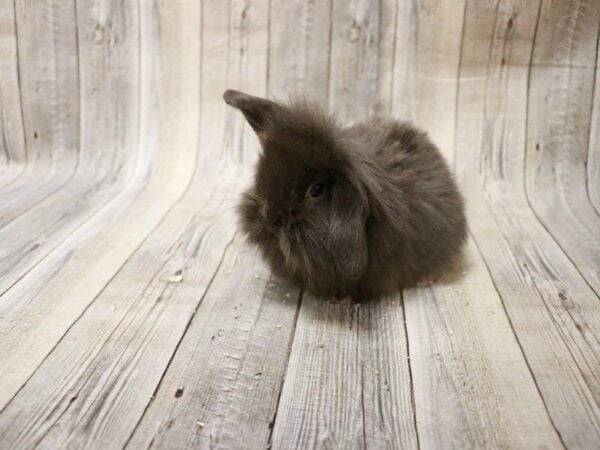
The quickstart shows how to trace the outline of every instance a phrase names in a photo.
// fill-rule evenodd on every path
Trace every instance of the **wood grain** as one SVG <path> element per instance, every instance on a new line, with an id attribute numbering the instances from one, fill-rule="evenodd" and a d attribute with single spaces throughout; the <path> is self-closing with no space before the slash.
<path id="1" fill-rule="evenodd" d="M 308 95 L 326 107 L 329 89 L 328 83 L 329 71 L 329 42 L 331 35 L 331 20 L 332 0 L 320 1 L 294 2 L 283 0 L 272 0 L 270 10 L 269 59 L 269 94 L 277 98 L 286 99 L 292 95 Z M 289 33 L 289 29 L 296 29 L 296 33 Z"/>
<path id="2" fill-rule="evenodd" d="M 10 442 L 20 446 L 37 441 L 48 447 L 66 445 L 81 446 L 126 443 L 137 424 L 171 359 L 173 353 L 187 327 L 187 319 L 199 301 L 191 293 L 211 284 L 215 266 L 219 266 L 225 248 L 231 240 L 235 223 L 231 215 L 232 189 L 208 181 L 208 186 L 221 186 L 212 193 L 206 190 L 208 168 L 203 168 L 192 181 L 186 193 L 165 218 L 89 307 L 73 329 L 69 331 L 21 392 L 34 389 L 44 397 L 37 380 L 45 386 L 51 398 L 44 400 L 41 407 L 36 407 L 35 416 L 22 417 L 20 403 L 28 394 L 20 394 L 13 399 L 3 415 L 11 425 Z M 95 334 L 98 347 L 81 365 L 83 372 L 76 372 L 58 388 L 44 373 L 64 364 L 65 355 L 73 354 L 82 341 L 81 335 Z M 227 173 L 227 159 L 239 163 L 244 157 L 239 147 L 227 147 L 236 129 L 229 126 L 221 149 L 210 145 L 215 135 L 200 138 L 200 148 L 210 149 L 211 154 L 200 155 L 199 159 L 209 161 L 220 153 L 221 174 Z M 213 113 L 215 82 L 224 83 L 223 78 L 208 77 L 202 79 L 205 96 L 202 126 L 216 129 L 225 116 Z M 160 25 L 173 27 L 180 26 L 178 22 L 169 23 L 168 19 L 182 19 L 178 10 L 142 10 L 142 22 L 150 27 L 149 34 L 159 35 L 151 22 L 160 18 Z M 122 319 L 97 322 L 98 309 L 115 311 L 124 310 Z M 265 10 L 233 10 L 230 15 L 245 19 L 258 13 L 258 20 L 266 20 Z M 180 289 L 171 294 L 169 274 L 183 271 Z M 216 52 L 204 52 L 206 65 L 222 57 L 229 50 L 224 47 Z M 120 410 L 125 407 L 139 412 L 130 414 L 128 421 L 118 420 Z M 132 405 L 130 397 L 141 385 L 145 386 L 144 394 Z M 84 409 L 73 407 L 70 394 L 75 389 Z M 249 42 L 240 41 L 239 46 L 261 44 L 256 34 L 249 34 Z M 231 70 L 253 71 L 243 58 Z M 203 22 L 208 24 L 207 34 L 218 24 L 210 14 Z M 114 302 L 120 302 L 123 292 L 130 303 L 115 309 Z M 121 353 L 115 367 L 105 354 Z M 220 309 L 212 309 L 206 320 L 215 322 Z M 85 432 L 99 416 L 103 417 L 92 433 Z M 153 265 L 143 265 L 149 254 L 156 254 Z M 232 422 L 223 434 L 232 434 L 237 424 Z M 127 282 L 132 279 L 139 280 L 137 287 Z M 274 378 L 275 385 L 280 385 L 280 375 Z M 241 30 L 232 25 L 232 35 Z M 155 364 L 157 358 L 162 359 L 162 365 Z M 122 386 L 118 392 L 113 391 L 116 385 Z M 197 428 L 195 424 L 191 434 L 196 435 Z M 24 423 L 24 429 L 18 428 L 17 423 Z M 106 390 L 96 386 L 101 381 Z M 107 402 L 105 398 L 115 396 L 114 400 Z M 264 425 L 268 437 L 268 420 Z M 56 395 L 57 388 L 64 394 Z M 219 101 L 218 110 L 224 110 Z M 67 424 L 79 424 L 74 428 Z M 284 346 L 283 355 L 288 355 Z"/>
<path id="3" fill-rule="evenodd" d="M 587 156 L 587 180 L 588 194 L 593 205 L 597 213 L 600 214 L 600 88 L 597 87 L 600 85 L 600 70 L 598 70 L 600 66 L 600 45 L 597 44 L 595 64 L 595 78 L 593 91 L 594 93 L 592 107 L 590 129 L 590 133 Z"/>
<path id="4" fill-rule="evenodd" d="M 593 39 L 599 34 L 600 10 L 596 1 L 581 1 L 573 4 L 544 2 L 536 32 L 529 77 L 529 86 L 525 177 L 528 198 L 537 216 L 565 251 L 594 291 L 600 296 L 600 217 L 589 200 L 586 168 L 595 77 L 595 59 L 597 52 L 597 43 Z M 562 212 L 556 215 L 557 208 Z"/>
<path id="5" fill-rule="evenodd" d="M 3 206 L 0 215 L 0 232 L 9 223 L 65 184 L 74 174 L 78 163 L 79 141 L 79 89 L 77 35 L 74 5 L 43 0 L 35 4 L 17 0 L 3 9 L 3 15 L 13 14 L 12 23 L 6 32 L 14 31 L 16 48 L 12 71 L 16 71 L 17 85 L 11 86 L 13 105 L 21 113 L 12 117 L 21 129 L 22 139 L 15 143 L 16 148 L 10 152 L 24 152 L 26 165 L 18 178 L 0 192 L 0 202 Z M 0 262 L 4 262 L 8 252 L 3 247 Z M 2 78 L 11 73 L 7 69 Z M 6 268 L 1 273 L 6 274 Z"/>
<path id="6" fill-rule="evenodd" d="M 170 39 L 169 52 L 162 54 L 160 45 L 150 37 L 160 37 L 148 19 L 159 18 L 152 9 L 144 9 L 142 32 L 146 37 L 148 59 L 142 86 L 142 95 L 162 109 L 162 121 L 168 126 L 159 134 L 157 108 L 146 108 L 140 118 L 140 128 L 145 137 L 139 142 L 139 157 L 133 174 L 125 188 L 103 209 L 90 220 L 82 225 L 2 297 L 1 308 L 0 336 L 6 344 L 0 355 L 0 369 L 4 382 L 0 391 L 0 405 L 5 406 L 57 342 L 110 280 L 184 191 L 188 184 L 193 171 L 198 129 L 197 115 L 189 115 L 198 108 L 192 92 L 199 87 L 197 82 L 181 83 L 181 74 L 194 72 L 199 66 L 199 52 L 184 53 L 176 34 L 197 29 L 199 18 L 176 7 L 162 11 L 161 22 L 174 34 L 163 34 L 163 39 Z M 161 59 L 172 75 L 159 78 L 157 72 L 148 69 L 156 66 Z"/>
<path id="7" fill-rule="evenodd" d="M 273 279 L 254 249 L 250 249 L 239 236 L 228 249 L 218 272 L 196 311 L 195 316 L 141 422 L 128 444 L 130 448 L 160 448 L 172 446 L 180 447 L 267 448 L 269 439 L 294 328 L 299 293 L 297 289 Z M 232 276 L 245 286 L 245 295 L 240 297 L 237 286 L 230 282 Z"/>
<path id="8" fill-rule="evenodd" d="M 453 158 L 456 98 L 465 2 L 453 0 L 429 0 L 420 2 L 401 1 L 397 2 L 397 21 L 395 29 L 393 80 L 391 112 L 398 119 L 411 121 L 417 126 L 426 130 L 430 137 L 450 162 Z"/>
<path id="9" fill-rule="evenodd" d="M 365 424 L 362 407 L 363 371 L 370 371 L 372 367 L 364 367 L 359 346 L 358 307 L 350 302 L 324 304 L 324 300 L 304 295 L 301 306 L 293 342 L 291 355 L 273 431 L 273 448 L 360 448 L 365 446 Z M 409 424 L 412 418 L 408 415 Z"/>
<path id="10" fill-rule="evenodd" d="M 435 287 L 408 290 L 404 292 L 409 359 L 413 385 L 414 406 L 419 443 L 424 448 L 516 448 L 540 445 L 560 449 L 561 443 L 545 410 L 544 406 L 503 309 L 502 303 L 475 245 L 471 241 L 467 248 L 464 265 L 455 278 Z M 405 40 L 396 52 L 396 83 L 403 87 L 403 96 L 395 100 L 392 109 L 432 131 L 432 137 L 450 160 L 456 151 L 450 130 L 454 130 L 456 119 L 454 108 L 459 80 L 458 73 L 463 40 L 462 31 L 466 5 L 452 2 L 444 3 L 440 12 L 426 1 L 400 13 L 401 22 L 414 25 L 410 33 L 401 27 Z M 469 90 L 473 80 L 467 76 L 464 82 Z M 526 429 L 520 426 L 525 420 L 534 425 Z M 502 353 L 502 363 L 497 363 L 498 353 Z"/>
<path id="11" fill-rule="evenodd" d="M 69 152 L 66 157 L 52 156 L 60 164 L 62 159 L 76 162 L 73 175 L 60 187 L 33 207 L 7 223 L 0 230 L 0 239 L 7 241 L 0 252 L 0 293 L 4 291 L 23 275 L 53 248 L 123 188 L 133 169 L 136 153 L 128 150 L 137 146 L 138 117 L 138 90 L 131 81 L 139 69 L 136 58 L 138 42 L 135 5 L 99 10 L 82 3 L 79 18 L 65 18 L 76 24 L 77 50 L 81 51 L 84 59 L 73 71 L 78 81 L 70 91 L 74 96 L 72 101 L 81 117 L 72 117 L 75 113 L 68 111 L 47 112 L 53 117 L 36 119 L 56 123 L 56 148 L 66 153 L 72 145 L 77 152 L 75 159 Z M 96 70 L 100 65 L 112 75 L 107 77 Z M 70 121 L 76 121 L 72 129 L 63 130 Z M 77 139 L 74 143 L 62 142 L 66 139 Z M 65 173 L 67 169 L 58 167 L 57 172 Z M 66 56 L 59 53 L 57 57 L 59 61 Z M 44 133 L 43 128 L 33 133 Z M 34 70 L 43 73 L 46 68 Z M 63 122 L 61 114 L 68 119 Z M 71 70 L 62 70 L 70 75 Z M 74 197 L 79 201 L 68 201 Z M 70 51 L 67 47 L 60 51 Z M 19 202 L 27 202 L 26 197 Z"/>
<path id="12" fill-rule="evenodd" d="M 196 312 L 194 319 L 140 424 L 129 442 L 130 448 L 177 446 L 186 447 L 267 448 L 289 352 L 288 347 L 294 328 L 299 291 L 272 278 L 254 249 L 249 249 L 243 239 L 237 238 L 225 255 L 221 269 Z M 268 10 L 256 4 L 230 8 L 220 1 L 204 9 L 203 36 L 211 36 L 218 30 L 227 29 L 229 46 L 203 48 L 203 65 L 214 68 L 226 60 L 227 66 L 223 68 L 241 89 L 259 90 L 266 85 L 267 62 L 265 53 L 260 53 L 268 36 L 264 33 L 246 33 L 251 29 L 264 30 L 268 17 Z M 249 134 L 241 116 L 230 110 L 224 115 L 222 102 L 214 96 L 224 91 L 226 80 L 215 71 L 203 74 L 203 127 L 218 129 L 223 126 L 215 122 L 224 118 L 226 134 L 217 144 L 224 147 L 213 149 L 230 162 L 229 168 L 239 171 L 242 160 L 256 158 L 257 142 L 255 136 Z M 204 179 L 199 177 L 192 187 L 188 200 L 193 201 L 205 190 Z M 215 135 L 207 134 L 201 137 L 201 148 L 210 149 Z M 248 71 L 254 76 L 241 78 L 238 71 Z M 218 169 L 222 173 L 227 173 L 225 164 Z M 242 186 L 236 183 L 232 189 L 239 190 Z M 183 389 L 181 396 L 175 395 L 179 388 Z M 238 144 L 248 142 L 244 149 Z"/>
<path id="13" fill-rule="evenodd" d="M 471 4 L 467 11 L 461 66 L 461 79 L 469 80 L 469 87 L 459 86 L 455 167 L 464 190 L 468 194 L 471 230 L 501 297 L 512 326 L 552 421 L 565 445 L 571 447 L 588 447 L 598 440 L 598 346 L 598 298 L 569 259 L 538 220 L 530 208 L 525 195 L 524 175 L 528 109 L 529 67 L 541 4 L 509 5 L 500 2 L 495 16 L 489 16 L 489 23 L 477 22 L 472 18 L 484 16 L 484 6 Z"/>
<path id="14" fill-rule="evenodd" d="M 469 241 L 465 261 L 466 274 L 458 279 L 429 288 L 412 289 L 405 292 L 405 307 L 417 427 L 422 448 L 529 448 L 533 447 L 562 448 L 562 444 L 545 409 L 543 401 L 536 388 L 535 383 L 505 314 L 502 303 L 474 243 Z"/>
<path id="15" fill-rule="evenodd" d="M 201 210 L 185 222 L 173 214 L 159 226 L 160 233 L 148 238 L 126 265 L 63 338 L 49 357 L 44 360 L 34 375 L 5 408 L 0 420 L 0 428 L 4 430 L 3 442 L 12 447 L 28 447 L 38 443 L 48 448 L 71 446 L 123 446 L 149 401 L 173 352 L 218 266 L 224 248 L 232 234 L 232 227 L 223 219 L 224 226 L 202 226 L 204 214 Z M 70 361 L 76 364 L 66 375 L 60 369 Z M 181 273 L 181 282 L 172 281 L 174 275 Z M 81 343 L 86 341 L 94 343 L 82 349 Z M 146 257 L 150 254 L 155 255 L 150 262 Z M 152 274 L 148 285 L 147 272 Z"/>
<path id="16" fill-rule="evenodd" d="M 77 0 L 73 2 L 0 0 L 0 445 L 5 448 L 595 448 L 600 440 L 600 253 L 599 36 L 600 11 L 593 0 L 537 1 L 357 0 L 289 1 L 139 1 Z M 365 303 L 315 298 L 271 274 L 259 255 L 236 230 L 235 201 L 250 181 L 259 152 L 258 140 L 240 113 L 226 106 L 220 96 L 227 87 L 281 99 L 304 93 L 335 111 L 344 125 L 374 114 L 392 114 L 424 128 L 450 162 L 467 200 L 471 234 L 463 267 L 452 278 Z"/>
<path id="17" fill-rule="evenodd" d="M 360 0 L 344 1 L 333 0 L 329 88 L 329 96 L 330 106 L 334 107 L 339 118 L 344 123 L 361 120 L 381 110 L 385 111 L 389 101 L 389 84 L 379 84 L 379 69 L 386 68 L 379 61 L 389 61 L 391 57 L 390 47 L 379 48 L 379 36 L 383 37 L 383 42 L 388 41 L 394 25 L 388 18 L 381 20 L 390 8 L 383 8 L 382 2 L 376 3 Z"/>
<path id="18" fill-rule="evenodd" d="M 27 158 L 26 149 L 24 142 L 24 138 L 19 80 L 17 44 L 17 37 L 14 2 L 10 0 L 3 0 L 0 4 L 0 150 L 0 187 L 4 189 L 16 179 L 22 172 L 25 166 Z"/>

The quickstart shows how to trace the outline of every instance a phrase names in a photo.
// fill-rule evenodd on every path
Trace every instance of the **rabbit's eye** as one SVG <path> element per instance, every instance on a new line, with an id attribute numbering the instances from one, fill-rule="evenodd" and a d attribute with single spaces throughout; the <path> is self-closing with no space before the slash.
<path id="1" fill-rule="evenodd" d="M 323 193 L 325 189 L 325 187 L 323 183 L 316 183 L 311 186 L 311 187 L 309 192 L 311 197 L 315 198 L 320 197 Z"/>

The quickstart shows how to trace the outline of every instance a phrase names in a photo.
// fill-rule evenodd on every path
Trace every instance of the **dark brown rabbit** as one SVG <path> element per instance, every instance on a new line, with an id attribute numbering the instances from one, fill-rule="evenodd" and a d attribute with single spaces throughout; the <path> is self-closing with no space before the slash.
<path id="1" fill-rule="evenodd" d="M 223 96 L 227 104 L 240 109 L 258 136 L 263 149 L 256 168 L 254 184 L 243 196 L 239 209 L 241 227 L 252 243 L 256 244 L 274 271 L 294 281 L 316 295 L 343 297 L 350 295 L 356 300 L 393 292 L 439 274 L 459 253 L 466 238 L 466 224 L 463 201 L 447 165 L 437 149 L 424 133 L 407 124 L 391 120 L 373 119 L 351 127 L 341 127 L 317 106 L 304 101 L 295 101 L 285 105 L 228 89 Z"/>

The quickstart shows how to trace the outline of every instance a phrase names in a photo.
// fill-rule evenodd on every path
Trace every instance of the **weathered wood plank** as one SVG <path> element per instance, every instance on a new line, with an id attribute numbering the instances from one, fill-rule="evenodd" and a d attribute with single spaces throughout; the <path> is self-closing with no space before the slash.
<path id="1" fill-rule="evenodd" d="M 503 308 L 502 301 L 496 293 L 491 278 L 474 244 L 470 240 L 466 253 L 466 273 L 463 278 L 426 288 L 405 291 L 405 304 L 417 426 L 421 448 L 562 448 L 562 444 L 551 422 Z"/>
<path id="2" fill-rule="evenodd" d="M 363 370 L 372 370 L 365 367 L 361 359 L 358 308 L 349 302 L 333 303 L 304 294 L 302 301 L 288 367 L 273 432 L 273 448 L 280 449 L 307 448 L 362 448 L 365 444 L 365 429 L 362 400 Z M 382 371 L 382 376 L 393 381 L 394 375 Z M 413 421 L 410 414 L 407 421 Z M 401 416 L 398 420 L 406 420 Z"/>
<path id="3" fill-rule="evenodd" d="M 496 15 L 490 23 L 481 19 L 489 14 L 485 5 L 470 3 L 467 8 L 459 90 L 456 145 L 456 168 L 461 185 L 468 196 L 472 233 L 490 271 L 552 422 L 567 446 L 588 448 L 598 441 L 599 419 L 598 396 L 598 329 L 600 322 L 597 297 L 570 261 L 535 217 L 527 202 L 523 177 L 526 129 L 528 70 L 540 4 L 506 4 L 499 1 Z"/>
<path id="4" fill-rule="evenodd" d="M 274 415 L 288 356 L 288 345 L 293 335 L 299 291 L 273 279 L 255 250 L 249 248 L 239 236 L 228 250 L 219 271 L 196 311 L 194 319 L 164 377 L 154 398 L 129 444 L 130 448 L 201 447 L 240 448 L 267 448 Z M 239 286 L 243 286 L 242 295 Z"/>
<path id="5" fill-rule="evenodd" d="M 142 73 L 141 94 L 148 107 L 142 110 L 140 121 L 142 134 L 136 168 L 130 181 L 118 195 L 90 221 L 86 222 L 4 295 L 0 304 L 0 334 L 5 345 L 0 352 L 0 371 L 3 382 L 0 388 L 0 407 L 4 407 L 25 382 L 58 341 L 126 261 L 187 187 L 193 172 L 198 134 L 199 60 L 199 40 L 184 40 L 181 36 L 199 29 L 199 13 L 195 15 L 180 5 L 174 4 L 159 11 L 149 7 L 142 10 Z M 159 25 L 164 33 L 157 33 Z"/>
<path id="6" fill-rule="evenodd" d="M 459 66 L 465 2 L 453 0 L 421 0 L 417 2 L 400 0 L 398 4 L 393 74 L 392 105 L 392 114 L 398 119 L 411 121 L 426 131 L 445 157 L 451 162 L 453 158 L 457 77 Z"/>
<path id="7" fill-rule="evenodd" d="M 74 3 L 58 3 L 47 0 L 33 4 L 17 0 L 2 10 L 4 15 L 13 12 L 13 24 L 16 35 L 16 66 L 18 83 L 17 90 L 12 92 L 20 98 L 13 97 L 14 105 L 20 105 L 21 113 L 16 119 L 20 120 L 23 134 L 23 145 L 26 150 L 26 165 L 20 177 L 0 191 L 0 227 L 13 220 L 65 184 L 74 174 L 77 166 L 79 146 L 79 91 L 77 35 Z M 9 69 L 4 76 L 11 74 Z"/>
<path id="8" fill-rule="evenodd" d="M 365 447 L 370 448 L 418 448 L 418 440 L 415 419 L 415 405 L 413 401 L 413 386 L 410 367 L 410 358 L 405 327 L 406 320 L 402 298 L 399 296 L 363 304 L 358 309 L 358 320 L 360 347 L 359 359 L 362 363 L 361 371 L 362 385 L 362 403 L 365 432 Z"/>
<path id="9" fill-rule="evenodd" d="M 546 411 L 503 309 L 502 304 L 476 247 L 470 242 L 465 253 L 467 257 L 464 276 L 429 288 L 411 289 L 404 292 L 409 359 L 414 393 L 414 406 L 419 443 L 424 448 L 479 448 L 545 446 L 560 449 L 561 444 Z M 411 119 L 428 131 L 445 156 L 453 161 L 455 114 L 462 35 L 465 3 L 444 2 L 440 5 L 430 2 L 402 3 L 399 16 L 396 56 L 394 112 L 401 117 Z M 488 15 L 481 17 L 465 16 L 469 21 L 493 18 Z M 523 420 L 529 421 L 531 427 L 523 428 Z"/>
<path id="10" fill-rule="evenodd" d="M 0 293 L 9 288 L 53 248 L 67 237 L 84 221 L 121 191 L 134 170 L 137 142 L 139 123 L 138 87 L 136 82 L 139 70 L 137 8 L 133 2 L 110 8 L 80 1 L 79 16 L 69 18 L 78 29 L 77 49 L 82 53 L 79 68 L 75 72 L 80 82 L 75 90 L 77 107 L 81 120 L 80 126 L 63 132 L 71 138 L 75 135 L 79 146 L 76 171 L 63 186 L 33 207 L 0 229 L 0 240 L 7 242 L 0 251 Z M 57 129 L 64 126 L 59 112 Z M 68 69 L 58 67 L 58 73 L 71 73 Z M 71 48 L 65 47 L 58 52 L 70 52 Z M 59 140 L 56 145 L 63 146 Z"/>
<path id="11" fill-rule="evenodd" d="M 397 28 L 396 24 L 398 3 L 396 0 L 383 0 L 379 2 L 378 9 L 377 62 L 377 97 L 375 105 L 375 114 L 382 115 L 390 115 L 393 102 L 393 93 L 394 73 L 395 51 Z"/>
<path id="12" fill-rule="evenodd" d="M 217 213 L 215 224 L 205 220 L 228 203 L 216 194 L 214 200 L 221 206 L 208 202 L 187 220 L 176 214 L 169 216 L 145 242 L 63 338 L 0 415 L 0 432 L 3 444 L 12 448 L 39 445 L 46 448 L 77 447 L 114 448 L 123 446 L 142 415 L 176 347 L 204 292 L 210 284 L 226 245 L 233 235 L 233 224 L 228 214 Z M 71 368 L 65 374 L 63 367 Z"/>
<path id="13" fill-rule="evenodd" d="M 594 94 L 590 127 L 590 134 L 588 146 L 587 171 L 588 194 L 593 205 L 597 213 L 600 214 L 600 69 L 600 40 L 596 50 L 595 71 Z"/>
<path id="14" fill-rule="evenodd" d="M 272 0 L 270 12 L 269 59 L 269 94 L 279 99 L 286 100 L 289 95 L 307 95 L 327 107 L 329 66 L 329 44 L 331 29 L 331 16 L 332 0 L 299 2 L 292 2 L 284 0 Z M 296 31 L 290 34 L 291 29 Z"/>
<path id="15" fill-rule="evenodd" d="M 389 7 L 382 8 L 382 2 L 376 3 L 360 0 L 345 1 L 333 0 L 331 40 L 329 91 L 329 100 L 341 122 L 357 121 L 370 116 L 379 111 L 386 111 L 389 104 L 389 98 L 382 98 L 379 82 L 379 68 L 386 68 L 385 64 L 380 63 L 381 59 L 391 58 L 391 48 L 379 48 L 379 36 L 388 37 L 395 24 L 387 18 L 380 20 L 383 12 L 388 12 Z M 389 87 L 385 85 L 383 93 L 389 94 Z M 386 30 L 382 27 L 390 27 Z"/>
<path id="16" fill-rule="evenodd" d="M 12 182 L 22 173 L 27 159 L 24 137 L 19 81 L 15 15 L 14 4 L 13 0 L 1 0 L 0 5 L 0 189 L 4 188 Z"/>
<path id="17" fill-rule="evenodd" d="M 102 336 L 109 335 L 106 345 L 85 364 L 81 372 L 76 372 L 63 389 L 82 389 L 78 397 L 91 406 L 81 409 L 58 406 L 50 400 L 48 408 L 43 407 L 35 413 L 41 417 L 35 425 L 19 432 L 17 426 L 11 425 L 12 434 L 19 434 L 15 439 L 41 439 L 42 444 L 51 447 L 65 443 L 80 445 L 124 442 L 137 424 L 175 349 L 187 322 L 181 322 L 197 300 L 191 293 L 199 292 L 197 283 L 208 285 L 205 277 L 211 277 L 235 226 L 231 211 L 231 190 L 225 188 L 217 177 L 207 177 L 214 167 L 200 166 L 186 196 L 175 206 L 159 228 L 147 238 L 143 247 L 132 257 L 55 349 L 21 392 L 27 391 L 38 380 L 49 380 L 43 374 L 55 364 L 61 366 L 81 343 L 80 335 L 88 333 L 91 326 Z M 227 81 L 217 73 L 212 72 L 212 61 L 220 60 L 229 53 L 235 56 L 247 43 L 249 56 L 232 65 L 232 77 L 248 78 L 257 84 L 256 71 L 248 62 L 261 66 L 265 78 L 266 64 L 255 56 L 265 54 L 266 31 L 262 37 L 252 34 L 229 49 L 225 47 L 202 61 L 208 72 L 203 77 L 203 120 L 201 126 L 207 129 L 223 129 L 224 109 L 220 96 Z M 218 161 L 217 172 L 227 180 L 237 180 L 241 170 L 227 169 L 228 163 L 239 162 L 256 154 L 256 142 L 253 149 L 240 149 L 232 136 L 232 127 L 226 127 L 226 135 L 203 134 L 199 145 L 207 153 L 200 156 L 200 161 Z M 181 284 L 183 299 L 170 301 L 171 307 L 180 309 L 162 313 L 151 301 L 165 276 L 154 277 L 151 286 L 146 286 L 155 269 L 142 266 L 150 258 L 166 275 L 177 267 L 188 265 L 183 274 L 189 281 L 188 291 L 184 290 L 185 280 Z M 116 324 L 109 321 L 97 325 L 92 312 L 114 302 L 114 297 L 130 288 L 137 284 L 138 294 L 126 297 L 135 309 L 130 318 Z M 240 23 L 245 26 L 257 14 L 252 26 L 267 18 L 266 10 L 234 8 Z M 22 397 L 16 397 L 3 414 L 10 420 L 20 422 L 18 403 Z M 161 25 L 175 27 L 182 25 L 176 21 L 169 23 L 172 18 L 181 20 L 181 16 L 170 17 L 169 8 L 161 11 Z M 202 21 L 210 27 L 204 33 L 210 33 L 221 24 L 211 15 Z M 131 404 L 130 392 L 140 386 L 149 391 Z M 174 231 L 186 223 L 188 217 L 198 208 L 193 224 L 185 231 Z M 196 260 L 188 254 L 202 249 L 206 259 Z M 220 310 L 219 303 L 207 319 L 215 323 Z M 160 248 L 175 252 L 165 264 Z M 163 338 L 160 345 L 147 343 L 149 335 Z M 85 382 L 91 371 L 93 380 L 103 380 L 101 386 Z M 217 188 L 216 198 L 211 198 L 206 185 Z M 114 352 L 124 352 L 116 362 L 109 355 Z M 222 435 L 232 434 L 235 424 L 231 423 Z M 217 230 L 216 235 L 205 235 L 204 229 Z M 169 242 L 179 234 L 185 242 Z M 119 411 L 126 406 L 128 414 L 125 419 Z M 185 241 L 201 238 L 202 245 Z M 248 308 L 249 314 L 258 314 L 258 309 Z M 50 381 L 48 393 L 57 389 Z M 167 329 L 172 333 L 166 340 L 163 335 Z M 146 11 L 149 15 L 142 25 L 155 15 Z M 258 343 L 251 341 L 248 345 L 252 348 Z M 218 214 L 219 209 L 226 211 L 226 215 Z M 274 377 L 277 386 L 281 378 Z M 268 420 L 265 427 L 268 437 Z M 33 423 L 30 418 L 23 423 Z M 138 283 L 130 283 L 132 277 Z M 53 402 L 65 400 L 61 397 Z M 176 9 L 170 13 L 183 11 Z"/>
<path id="18" fill-rule="evenodd" d="M 600 217 L 594 209 L 587 192 L 587 161 L 592 109 L 597 39 L 600 23 L 600 9 L 596 0 L 569 2 L 542 2 L 542 9 L 535 37 L 529 81 L 525 178 L 528 198 L 537 216 L 569 256 L 595 292 L 600 296 Z"/>
<path id="19" fill-rule="evenodd" d="M 268 443 L 288 354 L 288 344 L 293 332 L 299 291 L 271 282 L 268 270 L 259 259 L 254 249 L 250 250 L 238 239 L 226 256 L 222 270 L 205 296 L 189 329 L 163 379 L 156 395 L 129 443 L 129 447 L 150 446 L 190 446 L 236 448 L 265 448 Z M 226 133 L 223 137 L 210 132 L 202 136 L 201 148 L 209 150 L 211 145 L 218 146 L 206 160 L 214 160 L 218 150 L 221 156 L 219 171 L 227 175 L 226 160 L 234 167 L 256 158 L 258 143 L 238 113 L 228 109 L 223 119 L 224 105 L 220 98 L 227 82 L 260 95 L 266 84 L 267 69 L 266 34 L 249 30 L 265 30 L 269 15 L 265 5 L 246 4 L 230 7 L 222 2 L 213 2 L 204 6 L 203 31 L 203 51 L 203 102 L 202 129 L 223 129 L 221 120 L 225 119 Z M 219 41 L 226 29 L 228 46 L 217 46 L 211 38 L 220 31 Z M 191 201 L 204 191 L 204 180 L 199 177 Z M 181 397 L 173 396 L 179 387 L 184 388 Z M 202 164 L 199 171 L 209 170 Z M 225 80 L 221 73 L 229 74 Z"/>
<path id="20" fill-rule="evenodd" d="M 304 295 L 294 338 L 291 356 L 273 432 L 273 448 L 359 448 L 365 446 L 396 448 L 416 448 L 417 440 L 411 400 L 411 386 L 401 298 L 397 297 L 363 304 L 353 304 L 348 301 L 335 303 Z"/>

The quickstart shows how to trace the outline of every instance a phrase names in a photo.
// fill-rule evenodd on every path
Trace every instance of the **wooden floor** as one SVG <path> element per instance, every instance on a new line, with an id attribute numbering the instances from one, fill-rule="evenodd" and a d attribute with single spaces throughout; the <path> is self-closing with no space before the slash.
<path id="1" fill-rule="evenodd" d="M 569 448 L 600 449 L 600 103 L 599 36 L 600 4 L 597 0 L 378 0 L 207 0 L 201 1 L 0 0 L 0 448 L 269 448 Z M 400 295 L 365 304 L 336 303 L 312 297 L 272 275 L 236 229 L 233 205 L 249 180 L 258 154 L 258 142 L 238 111 L 226 107 L 220 96 L 227 87 L 284 98 L 291 92 L 305 92 L 336 110 L 341 121 L 348 123 L 378 112 L 413 121 L 426 130 L 451 162 L 468 201 L 470 228 L 465 274 L 452 283 L 407 290 Z"/>

